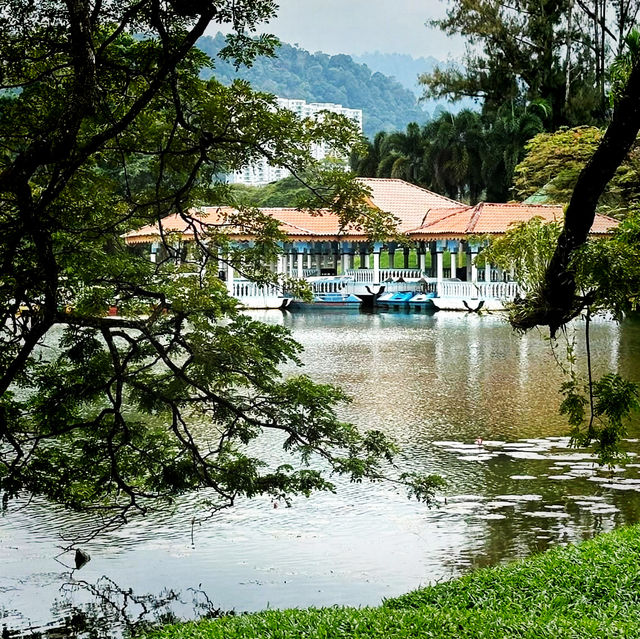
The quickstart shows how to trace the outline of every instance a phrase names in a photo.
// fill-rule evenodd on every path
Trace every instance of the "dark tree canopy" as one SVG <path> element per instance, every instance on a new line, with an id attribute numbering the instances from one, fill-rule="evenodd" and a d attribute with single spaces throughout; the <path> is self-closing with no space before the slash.
<path id="1" fill-rule="evenodd" d="M 342 174 L 324 178 L 308 152 L 313 141 L 327 138 L 339 153 L 347 153 L 358 136 L 352 124 L 330 114 L 321 122 L 301 122 L 292 113 L 276 109 L 274 98 L 238 81 L 228 86 L 200 79 L 201 70 L 215 63 L 194 47 L 210 22 L 231 25 L 233 32 L 219 56 L 242 64 L 274 49 L 272 37 L 252 37 L 257 24 L 273 15 L 276 5 L 268 0 L 49 0 L 33 3 L 9 0 L 0 16 L 0 240 L 2 320 L 0 324 L 0 490 L 5 506 L 13 496 L 40 494 L 77 509 L 94 510 L 116 519 L 145 509 L 156 500 L 206 486 L 213 508 L 231 504 L 237 496 L 268 493 L 283 496 L 333 487 L 323 471 L 345 473 L 355 480 L 380 477 L 395 448 L 380 432 L 363 433 L 336 418 L 335 404 L 346 399 L 337 388 L 315 384 L 302 375 L 283 380 L 278 368 L 286 361 L 296 362 L 299 348 L 284 329 L 255 322 L 240 314 L 217 276 L 219 257 L 231 261 L 235 268 L 261 282 L 272 277 L 263 264 L 277 254 L 278 229 L 254 210 L 241 209 L 233 221 L 259 236 L 252 250 L 240 251 L 229 245 L 223 229 L 195 227 L 193 207 L 233 202 L 228 187 L 215 181 L 219 173 L 236 170 L 261 154 L 299 174 L 303 169 L 312 191 L 308 202 L 333 205 L 345 219 L 363 223 L 373 235 L 384 232 L 388 220 L 367 214 L 360 205 L 362 192 Z M 149 223 L 159 223 L 168 212 L 180 214 L 199 232 L 186 254 L 168 232 L 161 237 L 168 258 L 155 263 L 126 249 L 121 234 Z M 267 432 L 275 432 L 298 465 L 268 465 L 246 445 Z M 412 487 L 421 496 L 430 496 L 434 482 L 417 478 Z M 117 306 L 119 317 L 106 316 L 111 305 Z M 305 465 L 315 455 L 321 464 Z"/>
<path id="2" fill-rule="evenodd" d="M 553 130 L 560 125 L 594 124 L 606 121 L 608 108 L 606 96 L 607 68 L 613 56 L 623 51 L 625 41 L 636 20 L 640 4 L 635 0 L 517 0 L 507 3 L 490 0 L 449 0 L 446 18 L 432 22 L 446 33 L 463 35 L 469 43 L 463 69 L 439 67 L 421 77 L 428 97 L 448 97 L 452 99 L 468 96 L 484 99 L 484 110 L 493 111 L 509 100 L 543 101 L 549 109 L 549 124 Z"/>

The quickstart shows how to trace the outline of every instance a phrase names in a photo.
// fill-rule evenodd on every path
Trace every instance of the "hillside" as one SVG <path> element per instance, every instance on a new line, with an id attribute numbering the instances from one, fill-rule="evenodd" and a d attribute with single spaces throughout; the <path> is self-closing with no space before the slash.
<path id="1" fill-rule="evenodd" d="M 214 71 L 209 71 L 205 77 L 215 76 L 226 85 L 236 78 L 247 79 L 256 89 L 267 91 L 286 98 L 300 98 L 312 102 L 332 102 L 363 110 L 363 130 L 365 135 L 372 137 L 380 130 L 404 130 L 409 122 L 425 123 L 430 117 L 419 105 L 415 95 L 397 81 L 378 72 L 373 72 L 365 65 L 355 63 L 349 55 L 331 56 L 320 52 L 314 53 L 283 43 L 278 49 L 276 58 L 258 58 L 251 68 L 241 67 L 237 72 L 230 63 L 218 60 Z M 202 37 L 197 46 L 213 57 L 224 45 L 224 38 L 220 33 L 213 37 Z"/>

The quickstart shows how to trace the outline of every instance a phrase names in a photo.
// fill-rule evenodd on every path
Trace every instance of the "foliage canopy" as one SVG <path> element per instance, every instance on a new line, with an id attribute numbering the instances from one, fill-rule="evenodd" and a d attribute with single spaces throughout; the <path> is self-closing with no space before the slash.
<path id="1" fill-rule="evenodd" d="M 568 203 L 581 171 L 592 156 L 603 137 L 603 131 L 596 127 L 583 126 L 571 128 L 562 128 L 553 133 L 539 133 L 525 144 L 526 156 L 515 169 L 514 192 L 516 199 L 522 200 L 530 197 L 545 203 Z M 608 184 L 598 203 L 598 212 L 618 217 L 624 215 L 639 197 L 638 186 L 640 182 L 640 147 L 636 141 Z"/>
<path id="2" fill-rule="evenodd" d="M 16 495 L 42 494 L 72 508 L 96 511 L 115 521 L 188 489 L 207 488 L 212 508 L 230 505 L 237 496 L 308 494 L 315 489 L 332 489 L 329 472 L 345 473 L 355 481 L 381 478 L 396 449 L 380 432 L 362 432 L 338 419 L 334 405 L 347 399 L 337 388 L 313 383 L 304 375 L 283 379 L 278 368 L 286 361 L 297 362 L 299 347 L 283 329 L 255 322 L 240 314 L 217 276 L 219 258 L 260 282 L 273 278 L 264 265 L 277 254 L 278 226 L 255 210 L 242 208 L 230 222 L 256 234 L 258 240 L 250 250 L 236 251 L 221 228 L 200 228 L 195 206 L 232 203 L 229 188 L 216 182 L 216 175 L 242 167 L 261 154 L 298 174 L 303 170 L 312 189 L 307 203 L 334 206 L 345 221 L 358 221 L 373 234 L 386 232 L 389 219 L 372 215 L 362 207 L 362 189 L 343 174 L 324 175 L 309 153 L 312 142 L 327 138 L 338 152 L 347 153 L 358 137 L 351 122 L 329 115 L 321 122 L 303 121 L 276 107 L 273 96 L 253 91 L 246 82 L 202 81 L 201 70 L 216 64 L 194 46 L 211 21 L 233 28 L 219 58 L 249 65 L 258 54 L 271 54 L 275 41 L 269 36 L 253 37 L 257 24 L 275 14 L 271 0 L 102 0 L 51 0 L 35 3 L 9 0 L 0 18 L 0 240 L 2 320 L 0 324 L 0 491 L 5 505 Z M 196 241 L 186 254 L 168 232 L 161 238 L 167 257 L 155 263 L 126 249 L 121 234 L 145 224 L 159 224 L 167 213 L 179 213 L 196 232 Z M 274 432 L 298 464 L 274 464 L 262 459 L 250 442 Z M 395 477 L 428 499 L 436 482 Z M 120 316 L 106 316 L 114 304 Z"/>

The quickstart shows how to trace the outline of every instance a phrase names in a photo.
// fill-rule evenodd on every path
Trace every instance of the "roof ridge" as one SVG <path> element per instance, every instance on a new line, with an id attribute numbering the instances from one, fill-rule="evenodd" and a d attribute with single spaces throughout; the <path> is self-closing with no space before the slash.
<path id="1" fill-rule="evenodd" d="M 419 227 L 417 229 L 428 228 L 440 222 L 448 219 L 468 210 L 473 207 L 467 206 L 463 206 L 457 209 L 453 209 L 450 213 L 430 222 L 424 223 Z M 434 210 L 438 210 L 436 209 L 431 209 L 428 211 Z"/>
<path id="2" fill-rule="evenodd" d="M 426 188 L 399 178 L 381 178 L 359 177 L 355 180 L 365 181 L 363 180 L 372 180 L 382 182 L 394 182 L 403 184 L 425 193 L 432 195 L 434 195 L 447 201 L 464 207 L 463 203 Z"/>
<path id="3" fill-rule="evenodd" d="M 561 207 L 565 206 L 563 204 L 555 203 L 549 203 L 545 204 L 541 203 L 510 202 L 501 203 L 499 202 L 483 202 L 477 203 L 480 204 L 494 206 L 506 206 L 513 207 L 517 206 L 522 207 L 554 208 Z"/>
<path id="4" fill-rule="evenodd" d="M 471 215 L 469 223 L 465 231 L 467 233 L 471 233 L 475 228 L 478 222 L 484 202 L 479 202 L 481 203 L 476 204 L 474 213 Z"/>

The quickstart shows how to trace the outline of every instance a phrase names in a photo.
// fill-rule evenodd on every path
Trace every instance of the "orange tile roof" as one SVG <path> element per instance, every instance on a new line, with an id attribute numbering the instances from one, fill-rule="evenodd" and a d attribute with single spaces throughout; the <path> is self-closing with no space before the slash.
<path id="1" fill-rule="evenodd" d="M 399 218 L 398 230 L 416 239 L 459 238 L 469 235 L 502 234 L 514 223 L 526 221 L 537 215 L 548 221 L 563 219 L 563 209 L 561 205 L 480 203 L 474 206 L 468 206 L 398 179 L 370 178 L 357 179 L 371 190 L 368 201 L 374 206 Z M 362 231 L 353 227 L 341 228 L 339 217 L 333 212 L 326 210 L 313 214 L 293 208 L 262 208 L 261 212 L 280 221 L 280 229 L 292 239 L 321 239 L 330 240 L 347 237 L 357 241 L 367 240 Z M 162 220 L 163 233 L 179 232 L 185 240 L 193 239 L 194 232 L 202 233 L 208 228 L 217 228 L 239 238 L 246 239 L 252 236 L 250 230 L 240 228 L 229 219 L 237 211 L 230 207 L 205 207 L 199 211 L 190 211 L 187 216 L 171 215 Z M 131 244 L 152 242 L 158 239 L 160 233 L 157 225 L 150 225 L 126 234 L 126 241 Z M 613 219 L 598 214 L 591 230 L 592 234 L 602 234 L 610 232 L 618 223 Z"/>
<path id="2" fill-rule="evenodd" d="M 316 237 L 335 238 L 346 236 L 366 239 L 363 231 L 350 227 L 342 229 L 339 217 L 333 212 L 326 210 L 313 214 L 293 208 L 260 208 L 262 213 L 280 221 L 280 230 L 292 238 L 312 238 Z M 226 232 L 235 237 L 249 238 L 253 235 L 250 229 L 243 229 L 233 222 L 233 217 L 238 211 L 231 207 L 204 207 L 199 210 L 191 210 L 185 215 L 173 214 L 162 219 L 162 233 L 180 233 L 185 240 L 192 240 L 195 233 L 204 233 L 208 230 L 218 230 Z M 125 235 L 128 244 L 145 243 L 157 240 L 160 234 L 159 225 L 148 225 Z"/>
<path id="3" fill-rule="evenodd" d="M 455 237 L 466 235 L 502 234 L 513 224 L 527 221 L 535 217 L 540 217 L 547 222 L 563 220 L 564 213 L 562 205 L 552 205 L 509 203 L 486 203 L 482 202 L 472 207 L 466 207 L 454 211 L 444 212 L 440 211 L 435 217 L 428 217 L 423 225 L 408 232 L 409 236 L 446 236 Z M 607 234 L 619 224 L 615 219 L 601 215 L 596 215 L 590 234 Z"/>
<path id="4" fill-rule="evenodd" d="M 430 211 L 435 210 L 457 209 L 463 206 L 461 203 L 423 188 L 399 179 L 379 178 L 357 178 L 357 181 L 370 189 L 369 201 L 380 210 L 391 213 L 400 220 L 398 230 L 404 232 L 422 225 L 427 217 L 431 215 Z"/>

